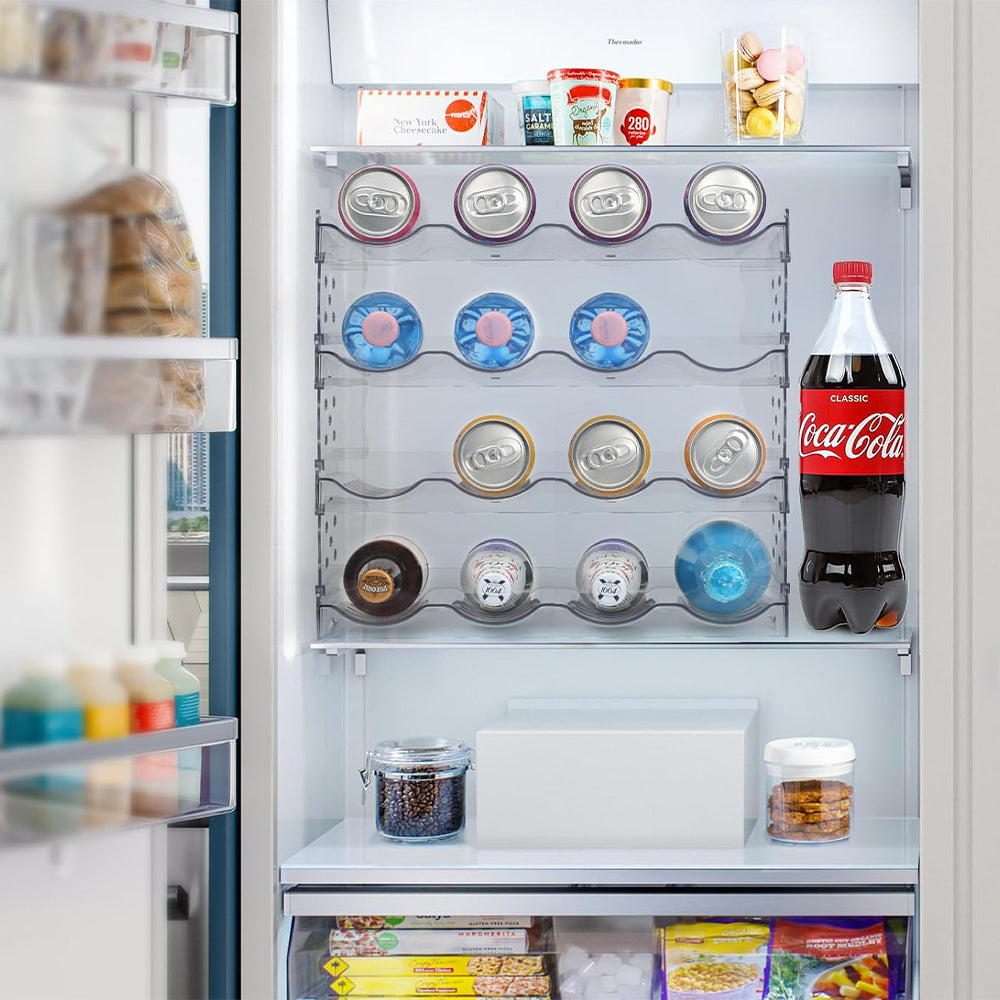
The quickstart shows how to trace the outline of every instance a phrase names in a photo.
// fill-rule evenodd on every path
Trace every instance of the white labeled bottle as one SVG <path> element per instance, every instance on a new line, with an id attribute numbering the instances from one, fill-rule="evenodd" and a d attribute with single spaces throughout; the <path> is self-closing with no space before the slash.
<path id="1" fill-rule="evenodd" d="M 576 581 L 578 591 L 585 604 L 598 612 L 613 615 L 624 611 L 635 604 L 645 591 L 648 581 L 648 566 L 643 554 L 633 545 L 626 541 L 618 539 L 606 539 L 595 544 L 586 550 L 577 568 Z"/>
<path id="2" fill-rule="evenodd" d="M 461 571 L 461 583 L 467 601 L 473 608 L 486 614 L 504 614 L 524 603 L 530 596 L 534 575 L 530 559 L 526 551 L 512 541 L 501 539 L 491 539 L 476 546 L 466 558 Z"/>

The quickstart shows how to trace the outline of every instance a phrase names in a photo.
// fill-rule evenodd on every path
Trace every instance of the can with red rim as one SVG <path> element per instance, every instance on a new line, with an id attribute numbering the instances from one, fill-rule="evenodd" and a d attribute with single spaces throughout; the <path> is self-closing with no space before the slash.
<path id="1" fill-rule="evenodd" d="M 410 232 L 416 222 L 420 206 L 419 193 L 413 180 L 402 171 L 392 167 L 372 165 L 359 168 L 348 176 L 341 187 L 338 199 L 338 210 L 344 226 L 352 236 L 365 242 L 386 243 L 402 239 Z"/>

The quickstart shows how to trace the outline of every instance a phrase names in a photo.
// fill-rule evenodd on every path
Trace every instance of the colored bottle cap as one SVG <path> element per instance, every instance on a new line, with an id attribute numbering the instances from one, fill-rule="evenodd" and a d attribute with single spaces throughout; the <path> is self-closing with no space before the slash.
<path id="1" fill-rule="evenodd" d="M 371 345 L 377 347 L 388 347 L 398 339 L 400 330 L 398 320 L 388 312 L 383 310 L 377 310 L 366 315 L 362 321 L 361 330 L 363 338 Z"/>
<path id="2" fill-rule="evenodd" d="M 475 329 L 477 340 L 484 345 L 491 347 L 501 347 L 508 343 L 513 335 L 513 326 L 510 320 L 504 313 L 497 311 L 489 311 L 480 316 L 476 322 Z"/>
<path id="3" fill-rule="evenodd" d="M 591 335 L 594 341 L 605 347 L 615 347 L 624 342 L 628 334 L 628 324 L 626 320 L 620 313 L 610 310 L 599 313 L 594 319 L 591 326 Z"/>
<path id="4" fill-rule="evenodd" d="M 855 282 L 871 284 L 873 276 L 873 270 L 870 262 L 862 261 L 839 261 L 833 264 L 833 280 L 835 284 Z"/>

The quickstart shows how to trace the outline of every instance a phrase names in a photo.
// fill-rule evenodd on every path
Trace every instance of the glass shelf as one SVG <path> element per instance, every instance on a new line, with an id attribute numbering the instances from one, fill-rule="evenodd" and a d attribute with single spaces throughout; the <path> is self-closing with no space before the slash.
<path id="1" fill-rule="evenodd" d="M 800 650 L 856 650 L 895 652 L 900 659 L 909 658 L 913 650 L 911 631 L 905 627 L 878 629 L 867 635 L 855 635 L 844 627 L 822 632 L 809 630 L 791 631 L 786 635 L 763 636 L 753 633 L 727 636 L 722 632 L 716 636 L 692 636 L 662 634 L 658 636 L 635 635 L 625 630 L 606 628 L 596 632 L 543 636 L 510 634 L 505 630 L 477 628 L 470 623 L 468 627 L 451 625 L 449 632 L 436 631 L 437 626 L 391 630 L 370 628 L 366 630 L 341 628 L 335 636 L 326 634 L 309 645 L 312 650 L 329 655 L 336 655 L 382 649 L 580 649 L 598 647 L 605 649 L 643 649 L 662 650 L 677 649 Z"/>
<path id="2" fill-rule="evenodd" d="M 0 54 L 0 82 L 4 87 L 72 90 L 85 99 L 118 99 L 139 94 L 204 101 L 224 106 L 236 103 L 236 38 L 239 17 L 233 12 L 158 0 L 132 0 L 127 4 L 105 0 L 6 0 L 0 13 L 0 36 L 6 29 L 24 41 L 15 49 Z M 129 43 L 150 48 L 148 65 L 130 68 L 125 78 L 108 56 L 119 32 L 128 32 Z M 181 55 L 178 65 L 164 70 L 164 46 L 176 46 Z"/>
<path id="3" fill-rule="evenodd" d="M 742 163 L 767 162 L 773 158 L 812 160 L 821 157 L 835 158 L 838 163 L 884 164 L 893 167 L 908 167 L 911 161 L 910 146 L 858 145 L 798 145 L 790 144 L 673 145 L 633 147 L 619 146 L 562 147 L 558 146 L 398 146 L 316 145 L 309 149 L 329 167 L 349 169 L 372 163 L 396 164 L 400 165 L 505 163 L 517 165 L 568 164 L 588 165 L 604 160 L 640 165 L 657 163 L 702 164 L 710 158 Z"/>
<path id="4" fill-rule="evenodd" d="M 769 840 L 761 823 L 756 823 L 743 849 L 662 850 L 648 849 L 477 849 L 474 818 L 458 838 L 437 844 L 393 844 L 377 836 L 371 819 L 351 818 L 339 823 L 280 865 L 280 881 L 286 885 L 315 886 L 501 886 L 560 886 L 564 885 L 623 886 L 776 886 L 857 887 L 911 885 L 918 883 L 918 821 L 913 818 L 856 818 L 850 839 L 832 844 L 786 845 Z"/>
<path id="5" fill-rule="evenodd" d="M 0 336 L 0 435 L 68 435 L 115 433 L 201 432 L 233 430 L 236 424 L 236 363 L 239 341 L 229 338 L 75 336 L 30 337 Z"/>
<path id="6" fill-rule="evenodd" d="M 419 261 L 474 261 L 509 260 L 559 264 L 565 261 L 594 261 L 606 267 L 609 262 L 635 263 L 641 261 L 697 261 L 723 265 L 746 266 L 783 271 L 782 265 L 789 259 L 787 211 L 784 221 L 770 223 L 742 240 L 723 243 L 706 239 L 681 224 L 663 223 L 650 226 L 633 240 L 611 245 L 590 240 L 574 229 L 558 223 L 544 223 L 531 228 L 522 238 L 503 244 L 487 244 L 476 240 L 454 226 L 445 224 L 419 225 L 401 241 L 383 244 L 368 244 L 351 236 L 336 222 L 318 216 L 317 263 L 332 265 L 338 270 Z"/>
<path id="7" fill-rule="evenodd" d="M 212 717 L 192 726 L 134 735 L 115 740 L 62 742 L 0 751 L 0 845 L 8 846 L 88 833 L 204 817 L 231 811 L 235 804 L 235 748 L 238 728 L 237 719 Z"/>

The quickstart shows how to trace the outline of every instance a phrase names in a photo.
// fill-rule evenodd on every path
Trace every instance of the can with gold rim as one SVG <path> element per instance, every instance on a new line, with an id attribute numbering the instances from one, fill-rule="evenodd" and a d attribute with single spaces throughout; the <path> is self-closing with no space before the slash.
<path id="1" fill-rule="evenodd" d="M 516 492 L 527 484 L 534 464 L 535 450 L 531 436 L 523 426 L 509 418 L 497 415 L 487 415 L 472 421 L 463 428 L 456 439 L 453 450 L 453 461 L 460 479 L 472 491 L 487 496 L 502 496 Z"/>
<path id="2" fill-rule="evenodd" d="M 569 465 L 579 484 L 588 491 L 601 496 L 619 496 L 635 490 L 644 479 L 650 465 L 650 444 L 644 433 L 637 425 L 622 417 L 606 415 L 590 419 L 575 432 L 569 446 Z"/>

